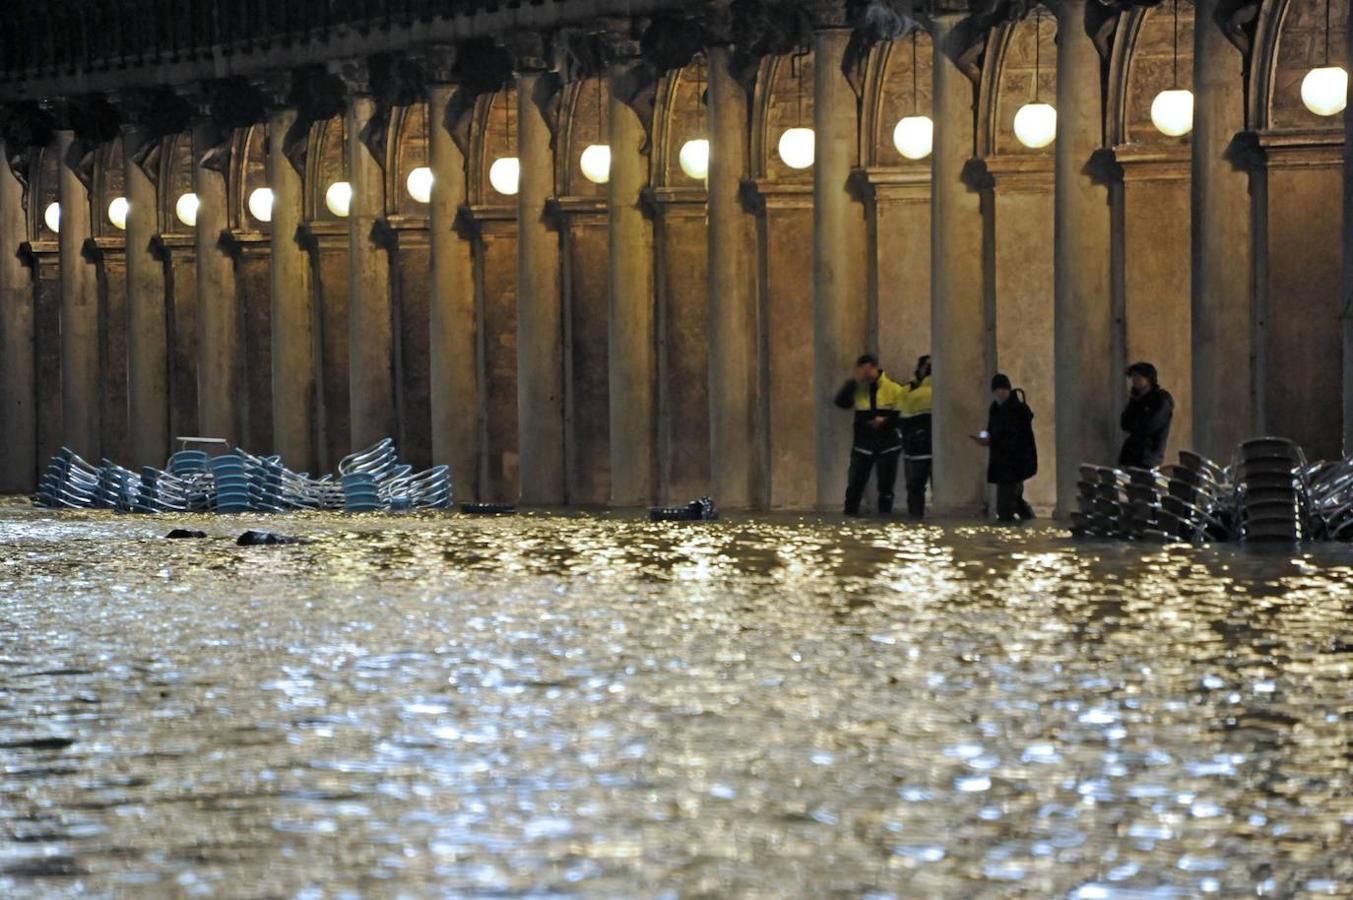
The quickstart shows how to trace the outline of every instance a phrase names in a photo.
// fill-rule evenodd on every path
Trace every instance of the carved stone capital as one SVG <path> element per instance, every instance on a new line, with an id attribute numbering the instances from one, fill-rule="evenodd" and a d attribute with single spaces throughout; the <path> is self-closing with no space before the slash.
<path id="1" fill-rule="evenodd" d="M 513 70 L 520 73 L 539 73 L 554 70 L 550 43 L 541 31 L 528 30 L 513 32 L 504 39 L 503 44 L 511 55 Z"/>
<path id="2" fill-rule="evenodd" d="M 460 81 L 457 65 L 460 57 L 459 49 L 452 45 L 439 44 L 420 47 L 410 55 L 410 60 L 422 70 L 425 81 L 429 84 L 452 84 Z"/>
<path id="3" fill-rule="evenodd" d="M 347 96 L 369 96 L 373 94 L 371 68 L 365 58 L 349 58 L 328 61 L 327 71 L 341 83 Z"/>

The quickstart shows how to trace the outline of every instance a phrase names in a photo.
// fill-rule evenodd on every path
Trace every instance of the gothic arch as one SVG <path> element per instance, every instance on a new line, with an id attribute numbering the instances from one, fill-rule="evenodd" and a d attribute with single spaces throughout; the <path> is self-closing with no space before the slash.
<path id="1" fill-rule="evenodd" d="M 929 33 L 918 26 L 909 33 L 893 41 L 877 44 L 871 51 L 866 75 L 864 112 L 861 130 L 863 141 L 861 157 L 866 167 L 930 167 L 929 159 L 908 160 L 896 149 L 891 135 L 901 117 L 914 115 L 931 115 L 932 93 L 933 44 Z"/>
<path id="2" fill-rule="evenodd" d="M 703 183 L 686 175 L 680 167 L 679 156 L 682 146 L 689 140 L 708 137 L 707 105 L 704 97 L 708 80 L 706 63 L 703 55 L 699 55 L 684 68 L 669 72 L 659 83 L 654 124 L 651 182 L 654 187 L 691 188 L 703 190 Z"/>
<path id="3" fill-rule="evenodd" d="M 1058 25 L 1056 18 L 1046 7 L 1038 5 L 1024 19 L 995 25 L 988 38 L 986 60 L 983 67 L 978 105 L 977 138 L 977 156 L 984 158 L 996 155 L 1053 156 L 1056 142 L 1036 150 L 1025 147 L 1016 139 L 1013 128 L 1014 116 L 1020 107 L 1036 98 L 1056 106 L 1056 36 Z"/>

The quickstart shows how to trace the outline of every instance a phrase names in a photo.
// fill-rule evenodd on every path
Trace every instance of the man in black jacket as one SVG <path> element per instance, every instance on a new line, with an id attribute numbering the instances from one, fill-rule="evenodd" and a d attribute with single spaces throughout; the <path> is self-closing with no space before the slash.
<path id="1" fill-rule="evenodd" d="M 1121 429 L 1127 433 L 1118 458 L 1118 465 L 1122 467 L 1155 468 L 1163 463 L 1174 410 L 1173 396 L 1159 386 L 1157 370 L 1151 363 L 1137 361 L 1127 369 L 1126 374 L 1130 381 L 1130 397 L 1120 419 Z"/>

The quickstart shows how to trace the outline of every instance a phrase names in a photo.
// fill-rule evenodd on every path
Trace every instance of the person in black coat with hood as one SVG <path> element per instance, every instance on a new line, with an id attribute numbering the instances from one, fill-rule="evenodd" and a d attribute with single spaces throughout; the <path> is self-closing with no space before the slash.
<path id="1" fill-rule="evenodd" d="M 1010 523 L 1034 518 L 1034 512 L 1023 496 L 1023 482 L 1036 474 L 1038 466 L 1035 436 L 1032 427 L 1034 414 L 1025 401 L 1022 391 L 1013 390 L 1010 379 L 1005 374 L 997 373 L 991 380 L 993 400 L 989 410 L 987 430 L 973 438 L 990 449 L 987 481 L 996 485 L 998 521 Z"/>
<path id="2" fill-rule="evenodd" d="M 1155 468 L 1163 463 L 1174 410 L 1174 401 L 1171 395 L 1159 386 L 1156 367 L 1147 362 L 1136 362 L 1127 369 L 1126 374 L 1130 381 L 1130 393 L 1128 402 L 1121 415 L 1120 426 L 1127 434 L 1119 454 L 1118 465 L 1124 467 Z"/>

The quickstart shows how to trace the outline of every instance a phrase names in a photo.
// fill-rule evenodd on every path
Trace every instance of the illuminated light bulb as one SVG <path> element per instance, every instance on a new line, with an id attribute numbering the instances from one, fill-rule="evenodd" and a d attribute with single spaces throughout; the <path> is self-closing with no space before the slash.
<path id="1" fill-rule="evenodd" d="M 492 164 L 489 171 L 489 181 L 494 190 L 503 195 L 512 196 L 518 193 L 520 181 L 520 165 L 518 157 L 503 157 L 495 160 Z"/>
<path id="2" fill-rule="evenodd" d="M 801 170 L 811 167 L 814 163 L 815 151 L 814 131 L 810 128 L 796 127 L 785 130 L 778 141 L 778 152 L 785 164 L 792 169 Z"/>
<path id="3" fill-rule="evenodd" d="M 1153 125 L 1164 135 L 1175 137 L 1191 132 L 1193 119 L 1194 98 L 1192 93 L 1185 89 L 1172 89 L 1159 92 L 1152 102 L 1150 113 Z"/>
<path id="4" fill-rule="evenodd" d="M 261 186 L 250 193 L 247 205 L 252 216 L 259 221 L 264 223 L 271 222 L 275 197 L 271 188 Z"/>
<path id="5" fill-rule="evenodd" d="M 175 205 L 175 213 L 180 222 L 187 227 L 194 227 L 197 220 L 197 215 L 200 204 L 198 196 L 192 192 L 186 192 L 179 197 Z"/>
<path id="6" fill-rule="evenodd" d="M 580 158 L 580 164 L 582 175 L 594 184 L 605 184 L 609 181 L 611 162 L 611 152 L 608 145 L 593 144 L 586 147 L 583 151 Z"/>
<path id="7" fill-rule="evenodd" d="M 60 228 L 60 206 L 59 202 L 52 202 L 44 209 L 43 219 L 44 223 L 49 230 L 55 233 L 59 232 Z"/>
<path id="8" fill-rule="evenodd" d="M 434 178 L 431 168 L 424 166 L 413 168 L 406 180 L 406 187 L 410 196 L 417 202 L 422 203 L 430 202 Z"/>
<path id="9" fill-rule="evenodd" d="M 920 115 L 904 117 L 896 125 L 893 135 L 894 146 L 903 157 L 912 160 L 923 159 L 931 154 L 933 147 L 934 122 L 929 116 Z"/>
<path id="10" fill-rule="evenodd" d="M 1019 142 L 1032 149 L 1038 149 L 1048 146 L 1056 139 L 1056 110 L 1050 104 L 1038 102 L 1024 104 L 1016 113 L 1013 124 L 1014 132 Z"/>
<path id="11" fill-rule="evenodd" d="M 1303 103 L 1310 112 L 1320 116 L 1333 116 L 1343 111 L 1347 101 L 1348 79 L 1347 71 L 1342 66 L 1327 66 L 1311 69 L 1303 79 L 1300 90 Z"/>
<path id="12" fill-rule="evenodd" d="M 325 201 L 327 209 L 334 215 L 338 217 L 348 217 L 351 208 L 352 190 L 351 183 L 344 181 L 331 183 L 326 192 Z"/>
<path id="13" fill-rule="evenodd" d="M 681 169 L 688 177 L 698 180 L 703 180 L 708 177 L 710 154 L 710 142 L 706 139 L 700 138 L 686 141 L 679 151 L 679 164 Z"/>
<path id="14" fill-rule="evenodd" d="M 124 197 L 117 197 L 110 202 L 107 213 L 109 221 L 119 230 L 125 230 L 126 226 L 127 218 L 130 208 L 128 200 Z"/>

